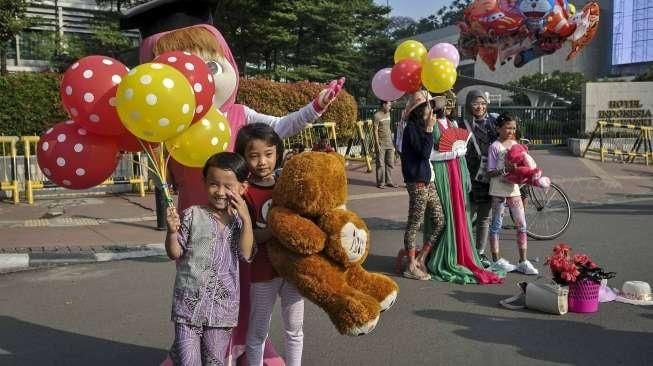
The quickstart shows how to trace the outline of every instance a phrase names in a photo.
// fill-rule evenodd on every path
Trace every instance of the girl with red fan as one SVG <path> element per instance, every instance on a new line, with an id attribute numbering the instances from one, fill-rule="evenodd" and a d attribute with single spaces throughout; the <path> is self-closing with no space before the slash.
<path id="1" fill-rule="evenodd" d="M 465 284 L 470 283 L 487 284 L 503 282 L 497 274 L 483 269 L 478 256 L 473 247 L 470 216 L 466 209 L 469 205 L 468 196 L 471 186 L 469 174 L 464 156 L 467 152 L 467 142 L 470 136 L 469 132 L 459 129 L 456 123 L 446 118 L 445 111 L 446 101 L 444 95 L 433 98 L 437 122 L 432 134 L 432 138 L 438 147 L 430 155 L 430 160 L 435 177 L 435 184 L 442 204 L 445 227 L 437 242 L 435 252 L 430 255 L 427 262 L 427 268 L 434 278 L 441 281 Z M 425 225 L 425 233 L 431 232 L 426 220 Z"/>

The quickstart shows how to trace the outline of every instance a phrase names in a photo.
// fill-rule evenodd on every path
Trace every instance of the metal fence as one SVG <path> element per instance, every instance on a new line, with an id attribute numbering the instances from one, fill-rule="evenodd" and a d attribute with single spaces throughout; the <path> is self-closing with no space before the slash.
<path id="1" fill-rule="evenodd" d="M 490 105 L 489 112 L 498 113 L 509 113 L 517 117 L 519 121 L 518 130 L 521 137 L 530 139 L 533 144 L 538 145 L 558 145 L 565 144 L 567 138 L 574 138 L 580 136 L 582 132 L 581 111 L 578 109 L 573 109 L 565 107 L 497 107 Z M 375 105 L 368 105 L 364 106 L 359 106 L 359 120 L 371 120 L 379 107 Z M 392 130 L 394 131 L 396 127 L 396 123 L 400 120 L 403 107 L 403 105 L 396 105 L 391 110 Z M 465 112 L 466 111 L 462 111 L 462 117 L 469 119 Z M 456 119 L 461 120 L 460 116 Z"/>

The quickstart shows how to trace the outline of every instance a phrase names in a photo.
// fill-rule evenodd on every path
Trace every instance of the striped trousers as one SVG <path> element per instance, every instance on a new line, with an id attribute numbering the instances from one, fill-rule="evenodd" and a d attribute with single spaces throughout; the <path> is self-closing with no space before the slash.
<path id="1" fill-rule="evenodd" d="M 175 322 L 175 338 L 170 352 L 170 356 L 175 366 L 220 366 L 225 365 L 226 354 L 230 342 L 231 336 L 232 328 L 222 328 L 195 326 Z"/>
<path id="2" fill-rule="evenodd" d="M 287 366 L 300 366 L 303 347 L 303 334 L 304 300 L 294 285 L 279 277 L 270 281 L 262 282 L 252 282 L 250 290 L 250 298 L 251 306 L 246 348 L 247 361 L 249 366 L 262 366 L 264 349 L 270 326 L 271 316 L 277 296 L 281 297 L 281 308 L 284 330 L 285 362 Z"/>

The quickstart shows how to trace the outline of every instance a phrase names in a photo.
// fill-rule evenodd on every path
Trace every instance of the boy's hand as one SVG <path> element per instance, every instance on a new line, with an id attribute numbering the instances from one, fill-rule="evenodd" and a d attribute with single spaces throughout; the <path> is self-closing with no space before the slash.
<path id="1" fill-rule="evenodd" d="M 243 221 L 247 221 L 251 219 L 250 218 L 248 207 L 244 199 L 239 195 L 231 191 L 226 191 L 227 198 L 229 199 L 230 205 L 237 213 Z"/>
<path id="2" fill-rule="evenodd" d="M 180 219 L 177 211 L 175 207 L 174 206 L 170 206 L 167 210 L 167 215 L 166 219 L 167 223 L 167 231 L 173 233 L 178 231 L 180 226 Z"/>

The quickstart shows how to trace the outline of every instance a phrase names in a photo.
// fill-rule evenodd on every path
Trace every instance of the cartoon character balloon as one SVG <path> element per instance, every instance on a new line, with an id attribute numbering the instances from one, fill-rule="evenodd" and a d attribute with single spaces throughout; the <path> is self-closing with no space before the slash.
<path id="1" fill-rule="evenodd" d="M 517 68 L 542 56 L 558 51 L 568 39 L 572 44 L 572 49 L 567 59 L 574 57 L 595 36 L 598 23 L 599 5 L 595 0 L 586 4 L 581 11 L 576 11 L 576 7 L 565 0 L 474 0 L 464 11 L 464 21 L 459 23 L 460 33 L 458 47 L 463 58 L 481 58 L 491 70 L 495 70 L 497 64 L 502 65 L 512 60 Z"/>

